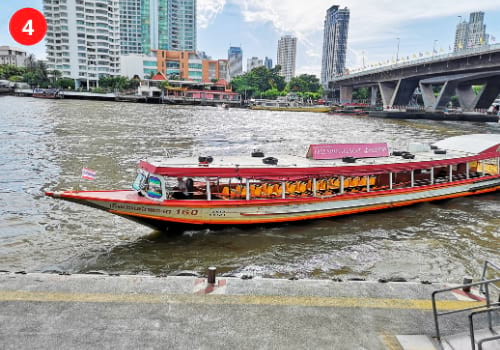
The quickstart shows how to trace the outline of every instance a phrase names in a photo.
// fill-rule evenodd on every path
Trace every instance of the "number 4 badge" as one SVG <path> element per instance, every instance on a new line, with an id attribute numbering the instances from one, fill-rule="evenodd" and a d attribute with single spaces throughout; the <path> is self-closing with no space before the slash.
<path id="1" fill-rule="evenodd" d="M 12 37 L 15 41 L 22 45 L 34 45 L 43 40 L 47 30 L 47 26 L 46 19 L 40 11 L 32 8 L 23 8 L 14 13 L 9 22 L 9 30 Z"/>

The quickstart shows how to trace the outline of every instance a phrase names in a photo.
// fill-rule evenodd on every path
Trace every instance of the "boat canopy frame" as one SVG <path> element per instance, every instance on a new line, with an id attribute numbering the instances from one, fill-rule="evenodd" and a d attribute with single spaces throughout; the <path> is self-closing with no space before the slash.
<path id="1" fill-rule="evenodd" d="M 168 177 L 195 177 L 226 178 L 240 178 L 283 181 L 291 181 L 303 178 L 309 178 L 331 176 L 359 176 L 376 175 L 434 168 L 489 159 L 498 159 L 500 156 L 500 151 L 494 150 L 471 156 L 424 161 L 402 163 L 380 164 L 322 167 L 281 167 L 277 166 L 261 167 L 173 167 L 157 166 L 141 159 L 138 167 L 150 173 Z"/>

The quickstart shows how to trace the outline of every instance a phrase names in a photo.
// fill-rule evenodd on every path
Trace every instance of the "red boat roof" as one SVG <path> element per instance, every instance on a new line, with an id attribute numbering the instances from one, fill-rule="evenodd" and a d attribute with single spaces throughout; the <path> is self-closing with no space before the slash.
<path id="1" fill-rule="evenodd" d="M 483 135 L 469 135 L 471 136 L 452 138 L 436 143 L 442 150 L 448 144 L 447 154 L 436 154 L 432 151 L 415 153 L 415 159 L 404 159 L 399 156 L 363 159 L 357 159 L 355 163 L 345 163 L 341 160 L 317 160 L 294 156 L 272 156 L 278 159 L 278 165 L 263 164 L 262 158 L 246 156 L 235 157 L 215 156 L 210 164 L 200 164 L 197 158 L 170 158 L 154 159 L 140 162 L 139 167 L 151 173 L 173 177 L 191 177 L 254 178 L 287 180 L 317 176 L 317 177 L 334 175 L 357 176 L 372 175 L 391 172 L 400 172 L 437 167 L 486 159 L 500 157 L 500 135 L 487 136 Z M 482 140 L 482 146 L 476 146 L 479 141 L 469 144 L 479 136 Z M 475 152 L 466 151 L 467 144 L 471 145 Z"/>

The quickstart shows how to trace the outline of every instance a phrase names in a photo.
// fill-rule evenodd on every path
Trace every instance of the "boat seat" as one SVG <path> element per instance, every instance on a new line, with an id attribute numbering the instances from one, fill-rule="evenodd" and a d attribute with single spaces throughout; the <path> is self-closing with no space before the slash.
<path id="1" fill-rule="evenodd" d="M 230 190 L 230 197 L 232 198 L 236 198 L 240 197 L 241 192 L 238 188 L 240 186 L 236 186 L 238 187 Z"/>
<path id="2" fill-rule="evenodd" d="M 349 186 L 350 188 L 351 179 L 350 177 L 346 177 L 345 179 L 344 177 L 344 189 L 348 188 Z"/>
<path id="3" fill-rule="evenodd" d="M 333 184 L 334 189 L 339 189 L 340 187 L 340 179 L 338 178 L 336 178 Z"/>
<path id="4" fill-rule="evenodd" d="M 370 185 L 371 186 L 375 186 L 376 184 L 376 178 L 375 176 L 371 176 L 369 181 Z"/>
<path id="5" fill-rule="evenodd" d="M 277 197 L 282 195 L 282 186 L 277 184 L 276 183 L 273 187 L 272 185 L 271 195 Z"/>
<path id="6" fill-rule="evenodd" d="M 261 193 L 260 197 L 264 197 L 263 198 L 267 197 L 267 192 L 269 185 L 265 183 L 261 185 L 260 190 L 261 188 Z"/>
<path id="7" fill-rule="evenodd" d="M 359 186 L 359 177 L 354 177 L 350 182 L 350 183 L 349 187 L 355 187 Z"/>
<path id="8" fill-rule="evenodd" d="M 359 178 L 358 186 L 365 187 L 367 184 L 367 180 L 365 176 L 363 176 Z"/>
<path id="9" fill-rule="evenodd" d="M 331 190 L 338 188 L 335 184 L 337 180 L 336 178 L 330 178 L 328 181 L 328 189 Z"/>
<path id="10" fill-rule="evenodd" d="M 307 188 L 307 184 L 304 182 L 299 182 L 299 183 L 296 188 L 295 193 L 296 195 L 300 195 L 306 192 Z"/>
<path id="11" fill-rule="evenodd" d="M 253 196 L 259 198 L 257 197 L 261 197 L 262 193 L 262 187 L 258 186 L 255 189 Z"/>

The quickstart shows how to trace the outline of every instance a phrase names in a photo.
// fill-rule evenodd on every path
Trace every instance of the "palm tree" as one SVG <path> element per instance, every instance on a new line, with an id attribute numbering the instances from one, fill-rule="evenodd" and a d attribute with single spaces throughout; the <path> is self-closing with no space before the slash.
<path id="1" fill-rule="evenodd" d="M 36 63 L 36 59 L 34 54 L 29 54 L 31 55 L 28 55 L 24 62 L 26 67 L 29 72 L 33 72 L 35 69 Z"/>
<path id="2" fill-rule="evenodd" d="M 57 82 L 62 76 L 62 72 L 58 70 L 55 69 L 55 70 L 50 71 L 49 74 L 50 75 L 52 76 L 52 81 L 54 86 L 55 86 Z"/>

